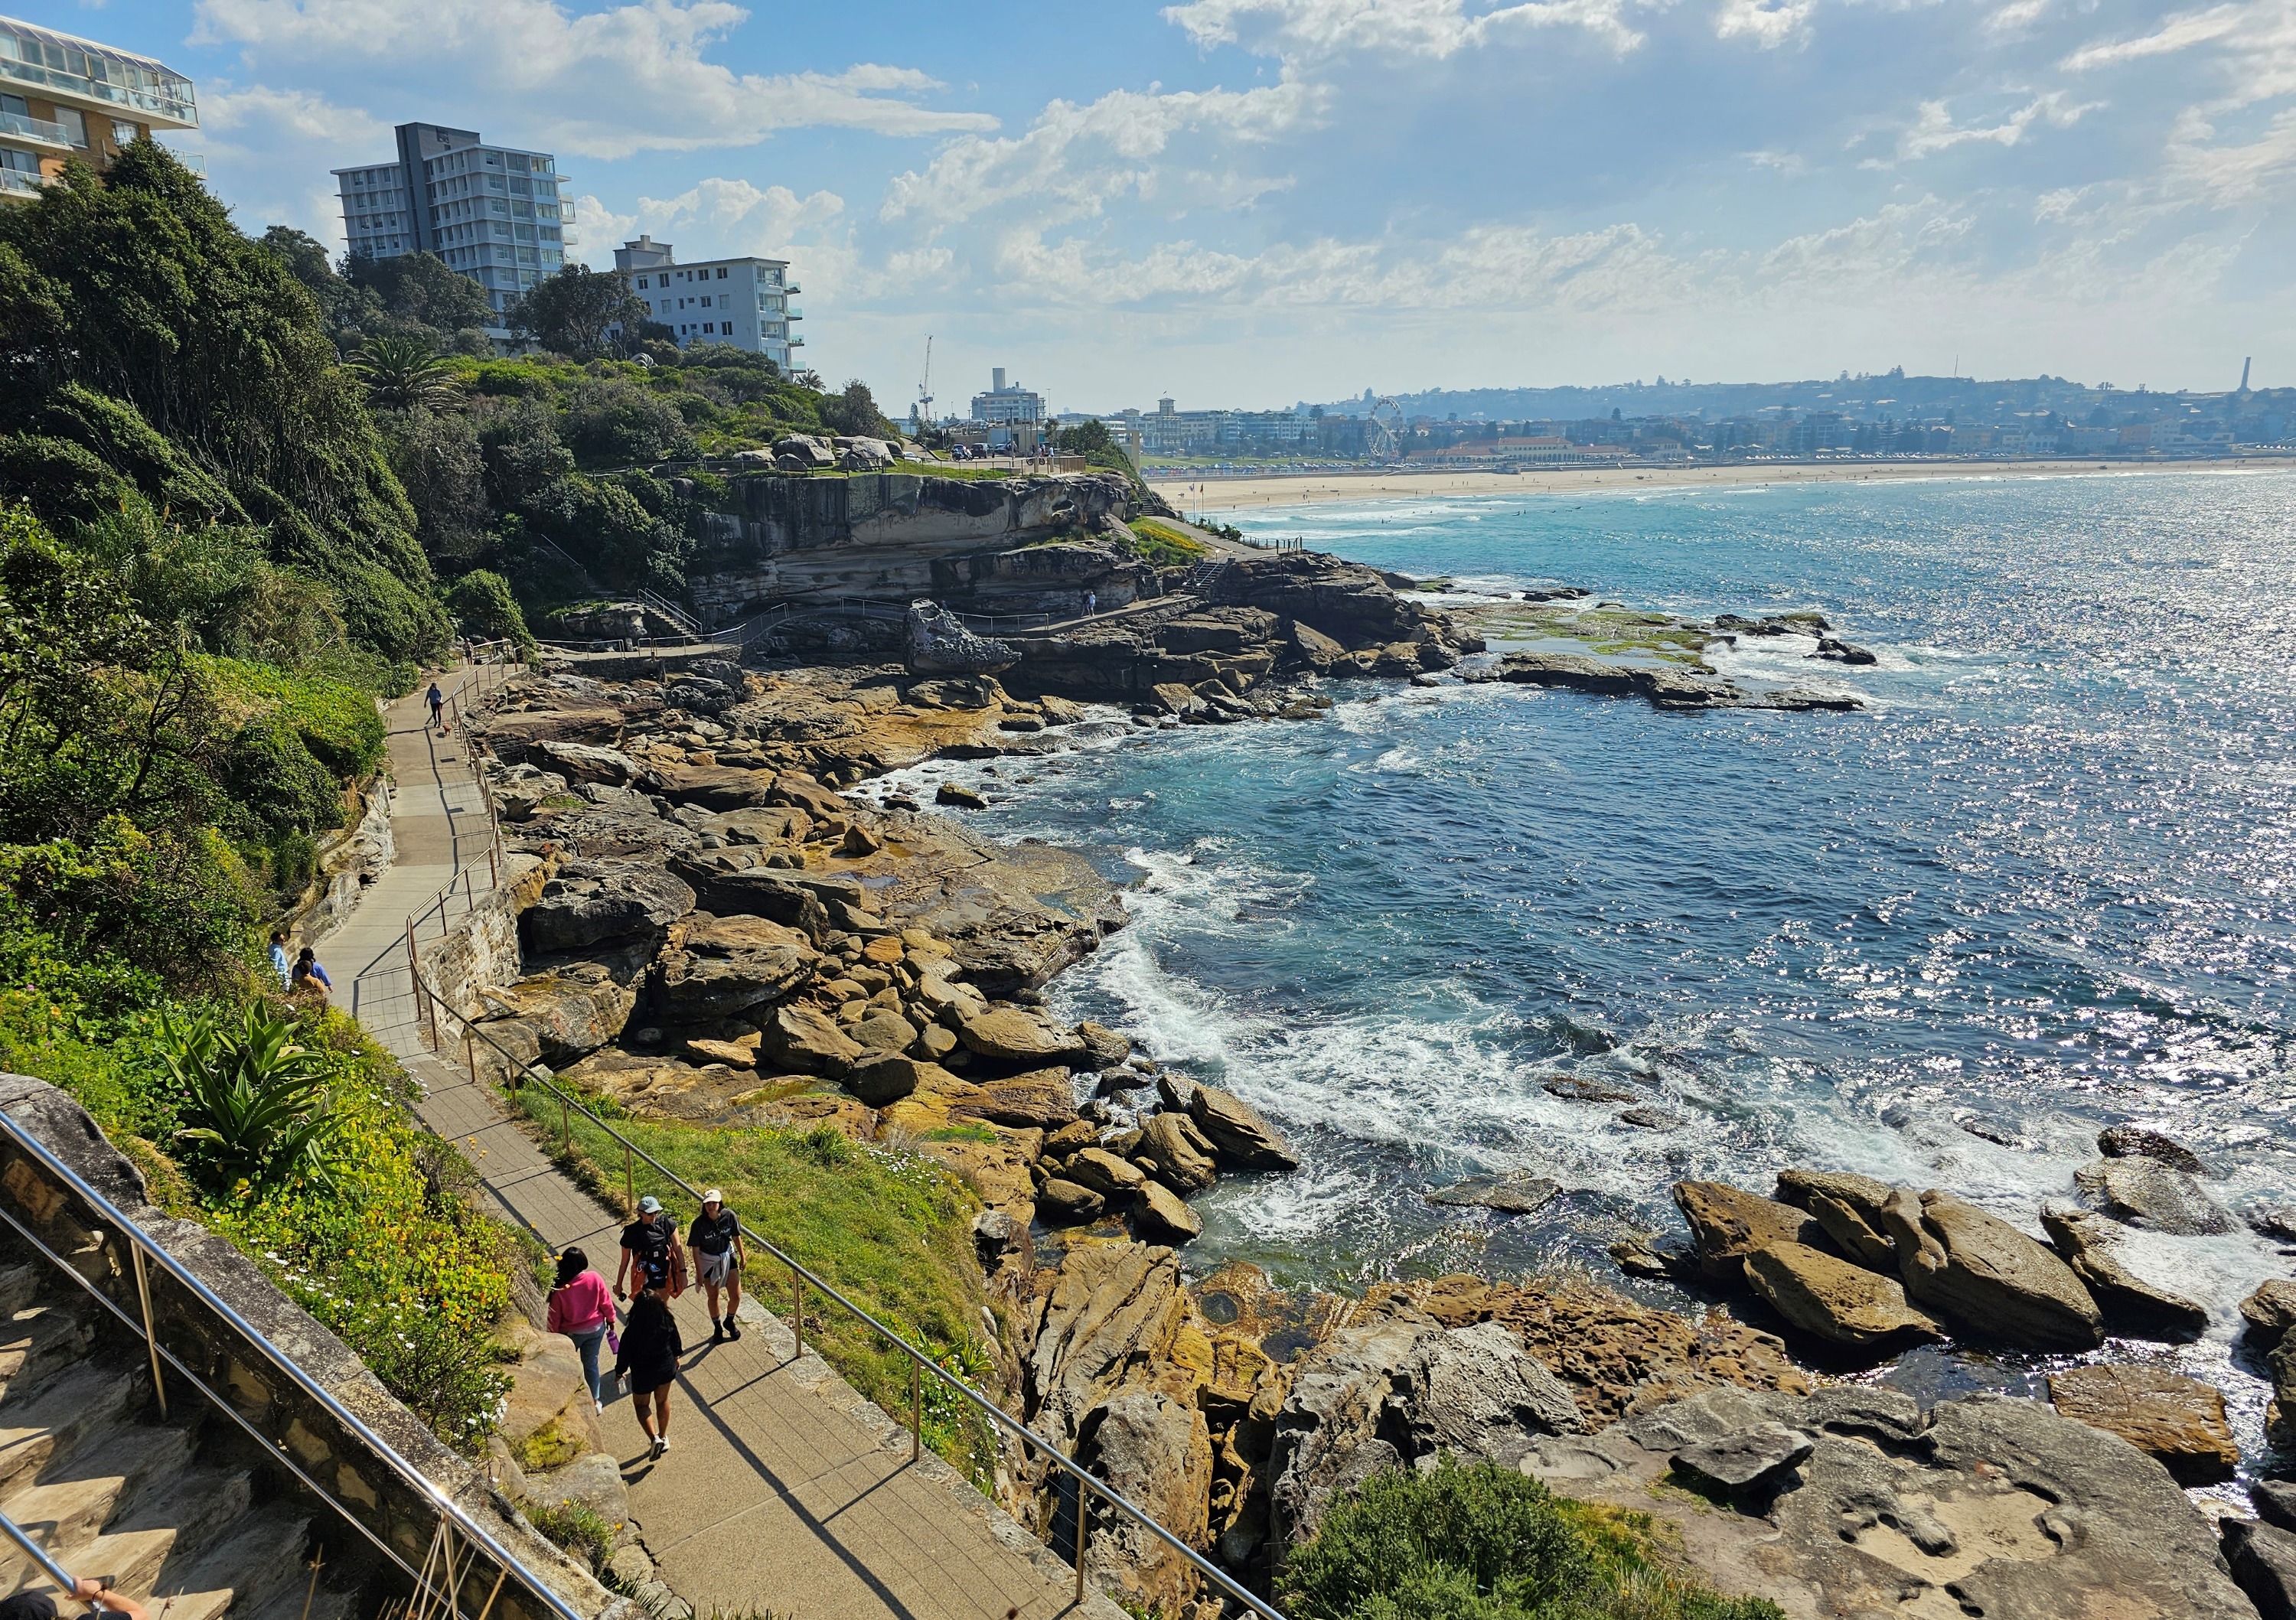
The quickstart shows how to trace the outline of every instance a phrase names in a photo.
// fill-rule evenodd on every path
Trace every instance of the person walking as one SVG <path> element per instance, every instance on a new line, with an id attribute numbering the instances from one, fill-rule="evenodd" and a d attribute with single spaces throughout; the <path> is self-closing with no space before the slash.
<path id="1" fill-rule="evenodd" d="M 1097 599 L 1095 591 L 1087 591 L 1085 597 L 1085 616 L 1089 617 L 1095 613 Z"/>
<path id="2" fill-rule="evenodd" d="M 558 1258 L 555 1281 L 548 1297 L 546 1331 L 565 1335 L 576 1345 L 596 1411 L 603 1411 L 599 1349 L 612 1330 L 615 1316 L 614 1304 L 604 1280 L 590 1267 L 586 1253 L 578 1248 L 570 1248 Z"/>
<path id="3" fill-rule="evenodd" d="M 290 995 L 316 1001 L 320 1006 L 326 1003 L 332 993 L 332 980 L 324 967 L 316 961 L 314 949 L 307 945 L 299 952 L 289 978 Z"/>
<path id="4" fill-rule="evenodd" d="M 435 680 L 430 686 L 424 699 L 429 708 L 432 727 L 444 736 L 445 731 L 442 715 L 445 700 L 441 691 Z"/>
<path id="5" fill-rule="evenodd" d="M 712 1188 L 704 1193 L 701 1211 L 692 1224 L 688 1235 L 712 1325 L 711 1344 L 740 1338 L 736 1313 L 741 1300 L 741 1269 L 744 1260 L 740 1223 L 734 1213 L 725 1207 L 722 1191 Z M 721 1288 L 726 1297 L 723 1321 L 718 1314 Z"/>
<path id="6" fill-rule="evenodd" d="M 659 1287 L 672 1299 L 682 1293 L 685 1283 L 685 1257 L 673 1225 L 661 1218 L 662 1207 L 657 1198 L 648 1194 L 639 1199 L 636 1220 L 624 1229 L 620 1240 L 621 1256 L 614 1288 L 615 1297 L 625 1299 Z"/>
<path id="7" fill-rule="evenodd" d="M 668 1450 L 669 1395 L 679 1370 L 677 1361 L 684 1349 L 676 1323 L 669 1309 L 667 1286 L 644 1289 L 631 1306 L 622 1333 L 614 1370 L 618 1379 L 628 1379 L 636 1417 L 649 1442 L 649 1456 L 658 1459 Z"/>
<path id="8" fill-rule="evenodd" d="M 292 970 L 287 947 L 290 936 L 285 929 L 276 929 L 271 935 L 269 955 L 272 967 L 278 976 L 283 990 L 292 991 Z"/>

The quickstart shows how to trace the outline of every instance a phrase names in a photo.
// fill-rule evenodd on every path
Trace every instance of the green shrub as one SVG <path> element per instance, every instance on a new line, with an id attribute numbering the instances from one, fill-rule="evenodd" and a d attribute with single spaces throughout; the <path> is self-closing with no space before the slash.
<path id="1" fill-rule="evenodd" d="M 174 1134 L 183 1158 L 213 1190 L 229 1191 L 242 1185 L 269 1186 L 299 1176 L 324 1185 L 332 1182 L 326 1156 L 335 1133 L 327 1094 L 329 1067 L 320 1054 L 297 1043 L 297 1022 L 252 1002 L 230 1020 L 199 1011 L 179 1018 L 162 1017 L 160 1029 L 160 1054 L 180 1094 L 176 1112 L 184 1123 Z"/>
<path id="2" fill-rule="evenodd" d="M 314 674 L 291 672 L 275 666 L 221 658 L 201 660 L 221 707 L 271 715 L 292 729 L 310 755 L 339 778 L 348 779 L 369 773 L 380 765 L 387 750 L 386 725 L 373 700 L 383 691 Z"/>
<path id="3" fill-rule="evenodd" d="M 1314 1538 L 1290 1556 L 1280 1581 L 1280 1599 L 1296 1620 L 1783 1620 L 1783 1612 L 1767 1599 L 1723 1597 L 1661 1571 L 1649 1555 L 1648 1518 L 1607 1512 L 1553 1496 L 1542 1484 L 1516 1471 L 1484 1462 L 1461 1467 L 1446 1455 L 1431 1472 L 1382 1470 L 1326 1511 Z"/>
<path id="4" fill-rule="evenodd" d="M 559 1547 L 586 1561 L 594 1575 L 604 1570 L 615 1550 L 616 1526 L 587 1505 L 568 1500 L 554 1503 L 528 1503 L 524 1510 L 537 1531 Z"/>
<path id="5" fill-rule="evenodd" d="M 480 640 L 512 640 L 524 656 L 532 657 L 538 649 L 507 580 L 498 572 L 482 569 L 467 574 L 455 583 L 448 595 L 448 604 L 463 633 Z"/>

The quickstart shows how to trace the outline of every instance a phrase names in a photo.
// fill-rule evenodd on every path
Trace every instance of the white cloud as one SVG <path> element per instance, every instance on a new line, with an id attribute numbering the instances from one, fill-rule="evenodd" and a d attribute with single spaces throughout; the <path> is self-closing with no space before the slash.
<path id="1" fill-rule="evenodd" d="M 864 63 L 838 73 L 747 74 L 706 59 L 705 51 L 749 18 L 746 10 L 721 0 L 642 0 L 574 15 L 552 0 L 198 0 L 193 44 L 239 44 L 251 58 L 308 62 L 340 60 L 419 69 L 432 78 L 464 77 L 463 99 L 513 115 L 529 143 L 589 157 L 617 158 L 648 150 L 684 151 L 755 143 L 777 131 L 811 126 L 841 127 L 909 136 L 994 128 L 990 116 L 931 108 L 912 98 L 939 86 L 918 70 Z"/>
<path id="2" fill-rule="evenodd" d="M 2183 51 L 2193 46 L 2226 37 L 2242 26 L 2256 8 L 2239 4 L 2225 4 L 2201 11 L 2179 13 L 2165 19 L 2153 32 L 2130 39 L 2094 44 L 2069 55 L 2061 65 L 2069 71 L 2079 71 Z"/>
<path id="3" fill-rule="evenodd" d="M 1233 45 L 1288 58 L 1323 59 L 1359 53 L 1375 56 L 1403 54 L 1441 59 L 1507 37 L 1546 28 L 1580 28 L 1622 55 L 1644 43 L 1644 35 L 1624 20 L 1632 0 L 1530 0 L 1469 16 L 1464 0 L 1190 0 L 1165 8 L 1164 18 L 1177 24 L 1201 47 Z"/>
<path id="4" fill-rule="evenodd" d="M 1714 31 L 1718 39 L 1751 38 L 1764 50 L 1775 49 L 1802 34 L 1808 18 L 1816 9 L 1816 0 L 1724 0 L 1715 15 Z"/>
<path id="5" fill-rule="evenodd" d="M 2010 0 L 1985 18 L 1984 26 L 1988 33 L 1997 36 L 2013 35 L 2023 32 L 2052 9 L 2054 0 Z"/>
<path id="6" fill-rule="evenodd" d="M 1966 144 L 1988 143 L 2005 147 L 2017 146 L 2036 122 L 2060 128 L 2072 127 L 2085 114 L 2103 105 L 2100 102 L 2071 103 L 2062 92 L 2049 92 L 2013 110 L 1998 124 L 1955 126 L 1943 99 L 1922 102 L 1916 121 L 1901 134 L 1898 149 L 1899 159 L 1911 160 Z"/>

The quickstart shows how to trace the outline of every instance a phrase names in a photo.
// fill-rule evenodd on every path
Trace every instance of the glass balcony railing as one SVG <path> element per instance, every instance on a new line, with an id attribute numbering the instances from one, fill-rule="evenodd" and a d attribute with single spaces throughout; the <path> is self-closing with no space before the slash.
<path id="1" fill-rule="evenodd" d="M 38 178 L 12 168 L 0 168 L 0 195 L 35 196 L 40 192 L 43 183 Z"/>
<path id="2" fill-rule="evenodd" d="M 788 319 L 794 321 L 804 318 L 802 309 L 795 306 L 788 306 L 783 313 Z"/>
<path id="3" fill-rule="evenodd" d="M 40 143 L 68 148 L 73 145 L 70 135 L 62 124 L 9 111 L 0 111 L 0 135 L 12 135 L 17 138 Z"/>

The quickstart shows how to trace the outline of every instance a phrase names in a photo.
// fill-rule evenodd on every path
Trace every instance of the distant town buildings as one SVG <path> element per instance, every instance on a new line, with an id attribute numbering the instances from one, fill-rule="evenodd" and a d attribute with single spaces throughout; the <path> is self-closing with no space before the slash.
<path id="1" fill-rule="evenodd" d="M 102 171 L 139 135 L 199 127 L 192 81 L 152 59 L 10 18 L 0 17 L 0 200 L 29 200 L 74 157 Z"/>
<path id="2" fill-rule="evenodd" d="M 806 341 L 791 331 L 803 314 L 788 300 L 802 290 L 789 280 L 787 261 L 756 258 L 723 258 L 679 266 L 671 244 L 656 242 L 646 233 L 615 250 L 615 266 L 657 323 L 666 327 L 680 348 L 718 342 L 767 357 L 786 374 L 791 371 L 791 351 Z"/>
<path id="3" fill-rule="evenodd" d="M 502 315 L 525 291 L 564 266 L 566 247 L 574 241 L 571 210 L 561 193 L 563 181 L 552 154 L 486 144 L 477 132 L 414 122 L 396 127 L 398 157 L 380 164 L 337 170 L 349 254 L 379 260 L 414 252 L 430 253 L 483 288 L 495 312 Z"/>
<path id="4" fill-rule="evenodd" d="M 1008 384 L 1005 368 L 993 368 L 991 389 L 972 397 L 971 420 L 993 430 L 1025 430 L 1033 434 L 1043 427 L 1046 413 L 1043 394 L 1026 389 L 1015 380 Z"/>

